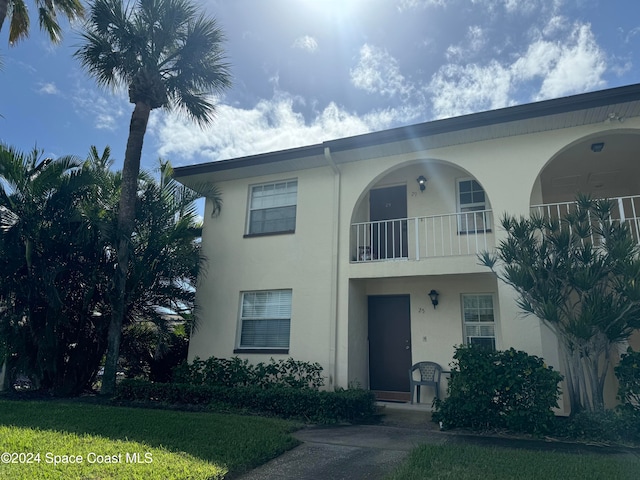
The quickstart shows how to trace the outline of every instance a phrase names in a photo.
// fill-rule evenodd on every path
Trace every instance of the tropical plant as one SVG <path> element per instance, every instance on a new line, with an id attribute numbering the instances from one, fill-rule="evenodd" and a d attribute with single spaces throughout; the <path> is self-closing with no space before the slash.
<path id="1" fill-rule="evenodd" d="M 508 237 L 500 242 L 495 255 L 484 253 L 481 257 L 481 262 L 492 269 L 500 278 L 515 289 L 518 295 L 518 306 L 526 313 L 538 318 L 556 335 L 564 365 L 566 383 L 573 415 L 582 410 L 602 410 L 604 406 L 604 382 L 610 366 L 611 353 L 617 343 L 627 339 L 635 329 L 640 328 L 640 263 L 638 247 L 631 235 L 627 223 L 615 220 L 613 213 L 614 204 L 607 200 L 594 200 L 585 196 L 579 196 L 572 211 L 561 218 L 552 218 L 535 215 L 528 219 L 505 216 L 501 223 Z"/>
<path id="2" fill-rule="evenodd" d="M 70 22 L 84 16 L 84 8 L 80 0 L 36 0 L 35 3 L 38 13 L 38 17 L 40 29 L 48 35 L 52 43 L 59 43 L 62 38 L 62 31 L 56 15 L 61 12 Z M 8 15 L 10 19 L 9 30 L 9 44 L 13 45 L 20 40 L 29 36 L 30 22 L 29 11 L 24 0 L 0 0 L 0 31 Z"/>
<path id="3" fill-rule="evenodd" d="M 0 153 L 0 261 L 4 274 L 0 281 L 0 353 L 3 359 L 8 356 L 11 374 L 25 374 L 36 388 L 62 395 L 76 395 L 93 382 L 107 347 L 108 329 L 111 316 L 112 273 L 118 264 L 115 252 L 117 212 L 121 174 L 110 171 L 111 161 L 108 148 L 100 155 L 94 146 L 85 162 L 71 157 L 41 160 L 39 151 L 23 154 L 8 147 L 1 147 Z M 192 327 L 194 288 L 200 265 L 200 242 L 201 227 L 194 200 L 197 195 L 171 178 L 172 171 L 168 162 L 162 162 L 159 180 L 147 173 L 141 173 L 132 248 L 134 252 L 127 273 L 127 292 L 125 310 L 125 325 L 153 325 L 156 344 L 153 360 L 153 378 L 168 377 L 171 344 L 175 331 L 185 325 Z M 171 361 L 176 364 L 185 359 L 184 336 L 174 344 L 180 358 Z M 136 328 L 131 328 L 130 343 L 135 341 Z"/>
<path id="4" fill-rule="evenodd" d="M 133 4 L 124 4 L 122 0 L 96 0 L 91 7 L 90 17 L 83 34 L 84 43 L 74 54 L 100 86 L 110 87 L 127 86 L 130 102 L 134 103 L 124 161 L 118 216 L 118 240 L 117 245 L 118 267 L 115 271 L 112 315 L 109 331 L 109 342 L 102 393 L 108 395 L 114 394 L 116 372 L 127 293 L 126 285 L 131 245 L 131 235 L 134 230 L 138 179 L 143 142 L 151 110 L 160 108 L 181 110 L 201 125 L 211 122 L 215 108 L 211 94 L 222 91 L 230 85 L 229 66 L 224 62 L 222 47 L 223 35 L 214 20 L 203 15 L 188 0 L 139 0 Z"/>
<path id="5" fill-rule="evenodd" d="M 108 278 L 104 266 L 108 263 L 99 229 L 94 228 L 94 220 L 82 208 L 93 195 L 94 178 L 91 172 L 81 168 L 82 162 L 74 157 L 62 157 L 55 160 L 41 158 L 41 152 L 34 150 L 26 154 L 5 146 L 0 146 L 0 263 L 3 273 L 0 279 L 0 335 L 7 351 L 10 377 L 17 372 L 26 372 L 36 387 L 64 394 L 77 394 L 93 377 L 104 351 L 106 329 L 97 312 L 104 295 Z"/>

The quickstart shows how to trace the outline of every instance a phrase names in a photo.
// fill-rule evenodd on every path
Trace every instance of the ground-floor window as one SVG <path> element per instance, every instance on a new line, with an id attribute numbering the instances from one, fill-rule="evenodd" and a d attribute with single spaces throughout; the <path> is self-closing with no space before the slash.
<path id="1" fill-rule="evenodd" d="M 464 294 L 462 297 L 462 306 L 465 342 L 466 344 L 481 345 L 495 350 L 496 346 L 495 339 L 495 322 L 493 298 L 493 294 Z"/>
<path id="2" fill-rule="evenodd" d="M 289 348 L 291 313 L 292 290 L 273 290 L 271 291 L 254 291 L 242 293 L 240 316 L 240 331 L 239 348 L 280 349 Z"/>

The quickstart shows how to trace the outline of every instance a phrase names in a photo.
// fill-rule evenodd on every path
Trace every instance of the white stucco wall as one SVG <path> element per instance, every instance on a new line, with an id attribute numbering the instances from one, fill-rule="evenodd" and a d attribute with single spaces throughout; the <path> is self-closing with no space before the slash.
<path id="1" fill-rule="evenodd" d="M 333 262 L 334 224 L 332 204 L 334 185 L 334 175 L 328 167 L 297 172 L 293 174 L 260 177 L 220 184 L 224 202 L 220 216 L 210 218 L 210 205 L 206 206 L 203 236 L 203 254 L 207 260 L 197 293 L 199 327 L 190 344 L 189 358 L 232 357 L 237 344 L 240 297 L 243 291 L 292 289 L 292 315 L 289 353 L 280 355 L 244 353 L 237 354 L 254 362 L 290 357 L 305 361 L 319 362 L 329 372 L 330 323 L 335 313 L 331 300 L 335 287 L 335 267 Z M 294 178 L 298 179 L 298 201 L 295 233 L 244 238 L 250 185 Z"/>
<path id="2" fill-rule="evenodd" d="M 240 296 L 242 291 L 288 288 L 293 290 L 290 350 L 288 355 L 300 360 L 317 361 L 324 366 L 329 385 L 347 387 L 352 381 L 368 387 L 367 295 L 409 294 L 411 298 L 412 355 L 414 360 L 433 360 L 446 367 L 451 360 L 454 345 L 462 342 L 461 293 L 492 293 L 497 320 L 497 348 L 514 347 L 545 358 L 550 365 L 558 366 L 557 349 L 552 335 L 534 319 L 523 317 L 516 305 L 512 289 L 498 281 L 472 255 L 389 262 L 352 263 L 356 245 L 349 232 L 353 221 L 368 221 L 368 193 L 371 188 L 402 184 L 407 186 L 407 217 L 452 213 L 456 211 L 456 180 L 473 176 L 483 187 L 494 218 L 490 240 L 498 243 L 505 235 L 497 223 L 503 214 L 528 215 L 530 204 L 542 201 L 541 170 L 560 152 L 568 146 L 614 127 L 599 124 L 412 152 L 407 143 L 398 142 L 397 155 L 383 156 L 368 146 L 366 159 L 347 162 L 350 151 L 337 153 L 339 176 L 329 166 L 219 183 L 225 204 L 219 217 L 211 218 L 207 209 L 203 236 L 204 254 L 208 259 L 207 275 L 202 278 L 198 294 L 200 329 L 192 339 L 189 357 L 232 356 L 236 347 Z M 298 208 L 295 234 L 244 238 L 250 184 L 298 178 Z M 440 304 L 435 311 L 426 295 L 433 287 L 441 293 Z M 269 361 L 270 354 L 242 354 L 253 361 Z M 421 174 L 428 178 L 427 190 L 420 192 L 416 179 Z M 624 128 L 640 130 L 640 119 L 628 119 Z"/>

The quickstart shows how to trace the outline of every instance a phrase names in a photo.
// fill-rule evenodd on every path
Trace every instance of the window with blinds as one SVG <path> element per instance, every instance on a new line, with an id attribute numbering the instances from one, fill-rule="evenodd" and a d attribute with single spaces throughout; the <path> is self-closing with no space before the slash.
<path id="1" fill-rule="evenodd" d="M 246 292 L 242 293 L 241 316 L 240 348 L 280 349 L 289 347 L 292 290 L 275 290 L 273 291 L 264 291 Z"/>
<path id="2" fill-rule="evenodd" d="M 490 294 L 466 294 L 462 296 L 462 303 L 465 343 L 484 346 L 495 350 L 496 346 L 495 341 L 495 323 L 493 301 L 493 296 Z"/>
<path id="3" fill-rule="evenodd" d="M 252 235 L 274 233 L 289 233 L 295 231 L 297 202 L 297 179 L 279 182 L 252 186 L 250 196 L 247 234 Z"/>

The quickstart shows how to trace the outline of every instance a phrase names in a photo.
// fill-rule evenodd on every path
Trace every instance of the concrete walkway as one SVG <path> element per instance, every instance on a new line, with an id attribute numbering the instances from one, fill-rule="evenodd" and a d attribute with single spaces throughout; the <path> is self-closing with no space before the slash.
<path id="1" fill-rule="evenodd" d="M 309 480 L 380 479 L 393 470 L 404 460 L 410 450 L 420 444 L 429 443 L 443 443 L 446 437 L 442 435 L 433 435 L 421 430 L 403 427 L 379 426 L 366 426 L 320 427 L 307 428 L 294 433 L 294 437 L 304 442 L 300 445 L 264 465 L 240 477 L 243 480 L 292 479 Z"/>
<path id="2" fill-rule="evenodd" d="M 293 434 L 302 444 L 258 468 L 240 476 L 238 480 L 337 480 L 382 479 L 399 465 L 413 448 L 421 444 L 474 444 L 573 453 L 598 453 L 603 454 L 638 455 L 637 451 L 569 443 L 456 434 L 439 431 L 439 427 L 430 421 L 430 413 L 424 408 L 405 405 L 390 405 L 385 408 L 385 415 L 380 425 L 337 426 L 327 427 L 316 426 L 303 429 Z"/>
<path id="3" fill-rule="evenodd" d="M 391 404 L 389 408 L 384 408 L 385 413 L 381 425 L 331 426 L 312 426 L 296 432 L 292 435 L 303 443 L 262 466 L 239 477 L 240 480 L 305 480 L 380 479 L 395 469 L 417 445 L 425 443 L 444 443 L 446 436 L 433 434 L 437 427 L 430 422 L 430 412 L 425 408 Z"/>

